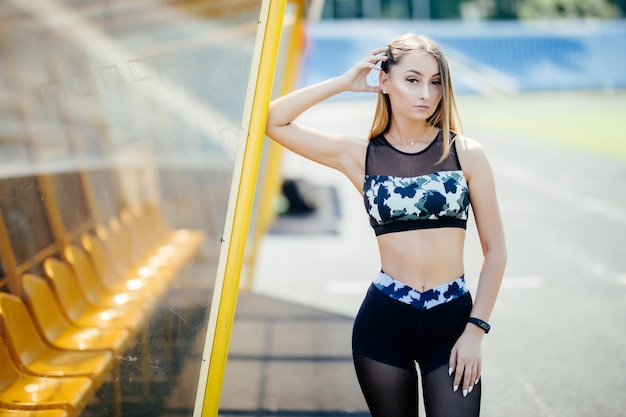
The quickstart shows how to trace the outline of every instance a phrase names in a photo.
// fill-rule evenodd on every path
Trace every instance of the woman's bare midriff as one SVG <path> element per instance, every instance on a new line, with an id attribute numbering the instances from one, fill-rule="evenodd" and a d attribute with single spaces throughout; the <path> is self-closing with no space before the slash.
<path id="1" fill-rule="evenodd" d="M 451 282 L 464 274 L 464 265 L 463 258 L 465 234 L 465 230 L 461 228 L 436 228 L 392 233 L 380 235 L 377 238 L 381 259 L 381 266 L 383 271 L 395 279 L 419 291 L 424 291 L 437 286 Z"/>

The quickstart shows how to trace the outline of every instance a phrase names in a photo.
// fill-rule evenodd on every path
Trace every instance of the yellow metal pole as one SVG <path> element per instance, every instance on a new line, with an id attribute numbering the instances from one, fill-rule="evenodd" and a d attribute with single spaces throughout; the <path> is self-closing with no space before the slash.
<path id="1" fill-rule="evenodd" d="M 249 121 L 249 127 L 234 210 L 231 238 L 228 247 L 224 272 L 224 279 L 221 289 L 218 306 L 214 304 L 210 308 L 218 308 L 202 409 L 201 417 L 217 417 L 219 409 L 219 403 L 239 286 L 239 280 L 241 272 L 254 197 L 268 110 L 277 58 L 286 0 L 265 0 L 267 14 L 262 13 L 259 19 L 259 24 L 266 24 L 259 61 L 254 94 Z"/>
<path id="2" fill-rule="evenodd" d="M 275 218 L 274 203 L 280 192 L 282 181 L 281 163 L 284 147 L 270 140 L 266 145 L 266 155 L 265 162 L 261 168 L 265 172 L 261 177 L 264 181 L 256 187 L 261 192 L 255 212 L 256 219 L 250 239 L 249 254 L 247 261 L 248 268 L 242 288 L 247 290 L 252 287 L 255 278 L 257 258 L 260 242 Z M 284 60 L 285 64 L 282 70 L 282 82 L 279 88 L 279 96 L 292 91 L 296 86 L 298 76 L 300 72 L 300 60 L 304 46 L 304 0 L 291 0 L 287 2 L 293 4 L 294 8 L 291 12 L 291 28 Z"/>

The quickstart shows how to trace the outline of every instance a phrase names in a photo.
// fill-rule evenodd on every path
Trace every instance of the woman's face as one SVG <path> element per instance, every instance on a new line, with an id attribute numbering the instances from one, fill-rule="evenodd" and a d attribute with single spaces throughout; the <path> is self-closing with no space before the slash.
<path id="1" fill-rule="evenodd" d="M 380 82 L 383 89 L 389 96 L 394 117 L 406 117 L 412 120 L 426 120 L 434 113 L 442 97 L 443 91 L 439 66 L 437 60 L 430 54 L 426 52 L 416 52 L 414 53 L 405 53 L 396 65 L 392 65 L 388 73 L 381 72 L 381 78 Z"/>

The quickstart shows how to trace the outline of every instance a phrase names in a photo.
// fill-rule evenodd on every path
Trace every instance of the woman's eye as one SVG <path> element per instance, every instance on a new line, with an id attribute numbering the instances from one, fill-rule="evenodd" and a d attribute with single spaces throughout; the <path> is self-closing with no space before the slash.
<path id="1" fill-rule="evenodd" d="M 432 80 L 432 85 L 437 86 L 441 86 L 442 84 L 443 83 L 439 80 L 434 80 L 433 82 Z"/>
<path id="2" fill-rule="evenodd" d="M 411 78 L 406 80 L 410 83 L 415 83 L 419 82 L 419 80 L 415 78 Z"/>

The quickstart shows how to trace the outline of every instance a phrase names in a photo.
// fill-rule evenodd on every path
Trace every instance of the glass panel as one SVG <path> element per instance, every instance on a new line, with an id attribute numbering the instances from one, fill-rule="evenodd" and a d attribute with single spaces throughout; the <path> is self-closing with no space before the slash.
<path id="1" fill-rule="evenodd" d="M 45 210 L 42 193 L 36 176 L 5 178 L 0 181 L 0 210 L 3 217 L 7 235 L 11 242 L 16 264 L 22 264 L 36 257 L 36 254 L 54 244 L 54 237 Z"/>
<path id="2" fill-rule="evenodd" d="M 1 251 L 2 274 L 11 285 L 1 290 L 21 294 L 22 272 L 31 271 L 49 280 L 49 270 L 42 267 L 50 256 L 67 262 L 61 244 L 71 242 L 86 250 L 98 274 L 88 298 L 93 306 L 129 315 L 121 323 L 132 332 L 131 344 L 115 353 L 120 374 L 102 377 L 98 391 L 87 399 L 81 416 L 112 416 L 121 410 L 124 416 L 192 416 L 211 299 L 244 108 L 261 0 L 168 0 L 39 0 L 0 2 L 0 212 L 6 228 L 0 231 Z M 125 290 L 130 307 L 118 307 L 109 295 Z M 88 237 L 96 238 L 105 262 L 92 261 L 99 256 L 89 249 Z M 98 330 L 105 325 L 89 324 L 72 315 L 71 321 Z M 67 274 L 76 289 L 89 285 Z M 144 310 L 145 317 L 133 318 L 131 313 Z M 75 267 L 79 277 L 85 277 L 80 267 Z"/>
<path id="3" fill-rule="evenodd" d="M 119 209 L 123 204 L 119 195 L 119 191 L 115 185 L 111 170 L 105 169 L 94 169 L 83 173 L 83 177 L 86 189 L 90 192 L 92 204 L 92 208 L 90 211 L 97 223 L 105 223 L 111 218 L 115 217 Z"/>
<path id="4" fill-rule="evenodd" d="M 65 233 L 71 233 L 77 230 L 87 222 L 89 221 L 91 217 L 87 208 L 87 202 L 84 194 L 79 171 L 78 172 L 60 173 L 49 176 L 51 190 L 55 197 L 56 204 L 63 224 Z"/>

